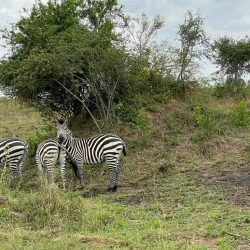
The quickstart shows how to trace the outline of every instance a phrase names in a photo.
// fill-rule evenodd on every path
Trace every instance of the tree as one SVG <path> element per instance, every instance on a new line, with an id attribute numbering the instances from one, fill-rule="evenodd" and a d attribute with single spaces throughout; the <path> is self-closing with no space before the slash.
<path id="1" fill-rule="evenodd" d="M 208 43 L 208 39 L 203 28 L 204 24 L 204 20 L 198 12 L 195 14 L 188 10 L 185 16 L 185 20 L 183 24 L 179 25 L 179 29 L 177 34 L 178 36 L 177 38 L 180 43 L 180 47 L 176 49 L 176 60 L 177 82 L 183 83 L 188 82 L 192 78 L 193 72 L 197 65 L 196 60 L 202 58 L 207 53 Z"/>
<path id="2" fill-rule="evenodd" d="M 149 51 L 149 43 L 151 36 L 162 24 L 159 19 L 155 19 L 153 26 L 148 26 L 148 23 L 144 22 L 145 35 L 142 39 L 141 54 L 134 53 L 126 48 L 127 40 L 120 34 L 124 33 L 124 18 L 121 7 L 119 7 L 116 0 L 51 0 L 46 3 L 38 2 L 30 11 L 26 10 L 24 16 L 8 30 L 3 31 L 7 46 L 11 49 L 10 54 L 0 61 L 0 84 L 5 93 L 18 98 L 35 106 L 44 113 L 52 115 L 76 116 L 81 113 L 89 112 L 94 120 L 100 119 L 101 124 L 112 124 L 112 119 L 118 114 L 123 120 L 136 122 L 142 106 L 156 93 L 157 97 L 164 92 L 165 84 L 165 76 L 159 60 L 153 60 L 145 51 Z"/>
<path id="3" fill-rule="evenodd" d="M 3 90 L 7 94 L 32 103 L 41 110 L 48 113 L 55 112 L 68 116 L 79 114 L 82 110 L 82 105 L 73 97 L 58 83 L 62 83 L 65 87 L 77 95 L 91 109 L 99 108 L 100 95 L 105 105 L 114 100 L 109 100 L 109 91 L 114 89 L 114 83 L 117 83 L 119 73 L 115 69 L 124 65 L 125 59 L 125 53 L 113 44 L 119 41 L 119 35 L 114 30 L 114 26 L 122 14 L 116 0 L 97 1 L 71 0 L 53 1 L 51 0 L 44 4 L 40 1 L 33 6 L 31 10 L 25 10 L 25 14 L 17 23 L 13 25 L 10 31 L 3 29 L 3 36 L 6 40 L 6 45 L 11 48 L 11 53 L 2 60 L 0 64 L 0 80 Z M 106 69 L 108 67 L 112 68 L 112 74 L 108 75 L 111 71 Z M 113 62 L 109 58 L 112 53 Z M 95 81 L 101 77 L 102 81 Z"/>
<path id="4" fill-rule="evenodd" d="M 152 95 L 156 95 L 158 98 L 160 94 L 161 95 L 166 97 L 167 82 L 172 81 L 174 77 L 171 75 L 172 65 L 172 58 L 169 56 L 167 43 L 160 41 L 156 36 L 158 31 L 163 27 L 164 23 L 163 19 L 159 16 L 155 16 L 151 21 L 144 13 L 140 16 L 135 18 L 127 17 L 125 19 L 125 25 L 123 34 L 126 50 L 132 57 L 133 64 L 135 63 L 137 64 L 133 66 L 137 69 L 137 74 L 142 76 L 141 82 L 143 83 L 139 88 L 143 88 L 139 90 L 142 94 L 142 90 L 146 90 L 148 94 L 152 96 L 151 100 L 153 99 Z M 145 94 L 143 98 L 145 101 Z M 141 70 L 141 74 L 139 73 Z"/>
<path id="5" fill-rule="evenodd" d="M 214 56 L 214 62 L 220 67 L 219 72 L 227 76 L 227 84 L 234 84 L 238 82 L 244 73 L 248 73 L 250 65 L 250 40 L 248 36 L 243 39 L 239 40 L 235 40 L 227 37 L 223 37 L 214 42 L 213 48 Z"/>
<path id="6" fill-rule="evenodd" d="M 158 16 L 155 17 L 151 23 L 148 18 L 145 14 L 142 14 L 141 17 L 132 18 L 128 17 L 126 19 L 126 28 L 129 38 L 126 40 L 130 43 L 128 46 L 134 53 L 139 55 L 141 56 L 145 54 L 151 48 L 152 48 L 153 39 L 156 34 L 158 30 L 162 28 L 164 23 L 162 19 Z"/>

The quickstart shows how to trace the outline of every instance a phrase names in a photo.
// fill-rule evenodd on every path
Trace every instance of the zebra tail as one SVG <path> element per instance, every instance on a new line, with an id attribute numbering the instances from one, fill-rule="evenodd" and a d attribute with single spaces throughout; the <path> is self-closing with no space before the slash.
<path id="1" fill-rule="evenodd" d="M 57 146 L 61 149 L 62 149 L 67 153 L 70 158 L 70 162 L 68 161 L 71 165 L 73 169 L 74 173 L 76 177 L 76 178 L 80 179 L 80 175 L 78 167 L 74 161 L 71 157 L 69 151 L 62 145 L 57 142 L 56 141 Z"/>
<path id="2" fill-rule="evenodd" d="M 127 153 L 127 148 L 124 142 L 123 143 L 123 151 L 122 151 L 124 156 L 126 156 L 128 152 Z"/>
<path id="3" fill-rule="evenodd" d="M 24 163 L 25 160 L 28 154 L 28 146 L 25 142 L 24 145 L 25 143 L 25 148 L 23 156 L 21 158 L 18 163 L 19 165 L 22 161 Z"/>
<path id="4" fill-rule="evenodd" d="M 71 159 L 71 165 L 73 169 L 75 175 L 77 179 L 80 179 L 80 175 L 78 167 Z"/>

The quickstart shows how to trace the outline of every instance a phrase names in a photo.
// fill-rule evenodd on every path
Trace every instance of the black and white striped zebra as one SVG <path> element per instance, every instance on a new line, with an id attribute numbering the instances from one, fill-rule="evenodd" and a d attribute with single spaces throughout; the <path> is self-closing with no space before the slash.
<path id="1" fill-rule="evenodd" d="M 126 148 L 125 144 L 121 138 L 115 135 L 111 134 L 105 134 L 99 135 L 89 138 L 78 138 L 72 137 L 72 132 L 68 128 L 66 122 L 60 119 L 57 123 L 58 123 L 57 137 L 59 143 L 66 149 L 72 160 L 79 170 L 81 188 L 84 186 L 83 175 L 83 164 L 99 164 L 106 161 L 108 165 L 109 170 L 111 174 L 111 180 L 107 191 L 116 191 L 118 184 L 118 180 L 120 165 L 119 160 L 122 154 L 126 155 Z"/>
<path id="2" fill-rule="evenodd" d="M 55 184 L 54 183 L 55 179 L 55 166 L 58 162 L 60 168 L 62 183 L 62 187 L 64 191 L 66 188 L 65 168 L 66 160 L 71 164 L 73 168 L 74 182 L 75 183 L 78 176 L 77 168 L 72 163 L 70 159 L 67 155 L 65 151 L 61 148 L 57 140 L 55 139 L 49 139 L 40 143 L 37 148 L 36 153 L 36 162 L 40 176 L 44 178 L 44 167 L 46 172 L 48 172 L 50 179 L 51 183 Z"/>
<path id="3" fill-rule="evenodd" d="M 11 182 L 10 184 L 12 188 L 16 183 L 16 179 L 19 175 L 21 178 L 22 174 L 24 165 L 24 161 L 27 154 L 27 145 L 21 140 L 17 138 L 5 138 L 7 139 L 2 139 L 0 142 L 0 165 L 7 166 L 11 167 L 10 168 L 11 176 Z"/>

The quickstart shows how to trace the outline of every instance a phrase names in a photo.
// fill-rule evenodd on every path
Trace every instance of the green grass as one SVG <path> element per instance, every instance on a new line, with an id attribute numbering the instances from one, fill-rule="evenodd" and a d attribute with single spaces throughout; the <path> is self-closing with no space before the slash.
<path id="1" fill-rule="evenodd" d="M 250 239 L 249 213 L 228 203 L 225 199 L 225 191 L 206 187 L 202 185 L 197 187 L 193 181 L 181 174 L 176 174 L 170 178 L 162 179 L 159 184 L 133 190 L 122 188 L 119 193 L 87 198 L 83 198 L 81 191 L 63 193 L 58 188 L 45 186 L 41 191 L 28 191 L 2 189 L 1 199 L 6 199 L 0 210 L 2 220 L 0 233 L 1 249 L 67 249 L 72 248 L 77 249 L 88 248 L 93 249 L 113 247 L 117 249 L 209 249 L 213 247 L 217 249 L 232 249 L 237 245 L 250 243 L 245 238 Z M 234 238 L 226 233 L 231 233 L 242 237 Z"/>
<path id="2" fill-rule="evenodd" d="M 0 171 L 0 249 L 148 249 L 250 249 L 250 206 L 248 193 L 249 173 L 247 151 L 249 147 L 247 141 L 249 130 L 225 124 L 227 133 L 197 141 L 192 140 L 193 135 L 199 132 L 200 128 L 195 126 L 195 120 L 189 103 L 171 102 L 148 113 L 149 129 L 147 134 L 125 125 L 116 128 L 116 132 L 126 141 L 130 154 L 122 159 L 120 186 L 117 193 L 105 194 L 101 191 L 106 188 L 109 178 L 106 165 L 102 165 L 98 167 L 89 166 L 85 167 L 85 176 L 87 184 L 86 190 L 73 192 L 70 181 L 71 177 L 71 170 L 67 169 L 68 188 L 67 192 L 63 192 L 56 186 L 50 186 L 38 180 L 34 159 L 28 159 L 23 179 L 17 189 L 9 189 L 8 184 L 8 171 Z M 0 101 L 1 108 L 0 115 L 6 114 L 6 110 L 17 116 L 21 116 L 18 127 L 13 123 L 14 130 L 24 139 L 29 138 L 30 134 L 41 127 L 39 114 L 29 108 L 22 108 L 13 101 Z M 1 135 L 7 134 L 6 130 L 10 131 L 10 120 L 16 118 L 10 115 L 1 131 Z M 230 105 L 224 101 L 220 103 L 213 102 L 219 107 L 225 107 L 230 112 L 235 104 Z M 90 131 L 85 128 L 79 127 L 78 133 Z M 25 112 L 30 119 L 24 117 Z M 60 183 L 59 172 L 57 182 Z"/>

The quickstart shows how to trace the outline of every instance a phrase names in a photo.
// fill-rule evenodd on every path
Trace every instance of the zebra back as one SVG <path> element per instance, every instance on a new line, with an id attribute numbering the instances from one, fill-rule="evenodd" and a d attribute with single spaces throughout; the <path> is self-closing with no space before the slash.
<path id="1" fill-rule="evenodd" d="M 67 149 L 60 145 L 56 139 L 49 139 L 39 144 L 36 153 L 36 160 L 37 166 L 41 177 L 43 174 L 43 168 L 45 167 L 48 172 L 50 173 L 51 181 L 54 182 L 54 178 L 55 174 L 54 171 L 54 167 L 57 162 L 59 162 L 61 174 L 63 189 L 65 190 L 66 181 L 65 174 L 65 161 L 67 160 L 70 164 L 71 165 L 74 172 L 74 176 L 79 179 L 79 173 L 78 168 L 74 162 L 71 158 L 67 153 Z"/>
<path id="2" fill-rule="evenodd" d="M 125 155 L 127 154 L 126 146 L 122 139 L 116 135 L 110 134 L 102 134 L 93 137 L 87 138 L 69 138 L 62 144 L 63 148 L 66 148 L 69 154 L 74 161 L 78 162 L 82 162 L 85 164 L 97 164 L 105 161 L 107 157 L 111 157 L 119 159 L 122 153 Z"/>
<path id="3" fill-rule="evenodd" d="M 46 167 L 46 162 L 50 162 L 54 164 L 58 161 L 60 150 L 60 149 L 56 140 L 54 139 L 49 139 L 40 143 L 37 148 L 36 153 L 36 160 L 37 164 L 41 164 L 41 166 Z"/>
<path id="4" fill-rule="evenodd" d="M 6 139 L 1 139 L 0 144 L 0 164 L 8 164 L 12 162 L 17 162 L 15 163 L 19 164 L 24 161 L 25 158 L 27 154 L 28 148 L 26 144 L 21 140 L 17 138 L 4 138 Z"/>

